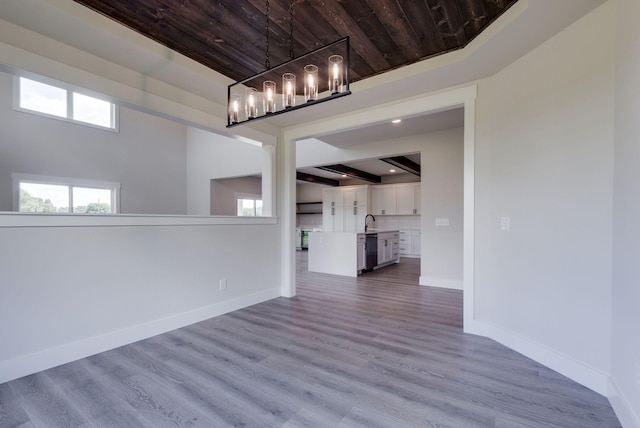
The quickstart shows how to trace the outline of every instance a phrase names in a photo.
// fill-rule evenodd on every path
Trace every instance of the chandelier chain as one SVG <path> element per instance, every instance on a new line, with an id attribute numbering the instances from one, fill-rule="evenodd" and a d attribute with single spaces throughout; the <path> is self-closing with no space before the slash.
<path id="1" fill-rule="evenodd" d="M 269 52 L 270 44 L 269 46 L 270 36 L 269 38 L 270 28 L 269 18 L 270 12 L 270 1 L 266 0 L 265 24 L 265 34 L 266 38 L 265 55 L 265 68 L 268 69 L 270 68 L 270 61 Z"/>
<path id="2" fill-rule="evenodd" d="M 294 59 L 293 37 L 294 15 L 294 0 L 290 0 L 289 8 L 290 22 L 290 28 L 289 37 L 290 45 L 289 56 L 290 54 L 290 59 Z"/>

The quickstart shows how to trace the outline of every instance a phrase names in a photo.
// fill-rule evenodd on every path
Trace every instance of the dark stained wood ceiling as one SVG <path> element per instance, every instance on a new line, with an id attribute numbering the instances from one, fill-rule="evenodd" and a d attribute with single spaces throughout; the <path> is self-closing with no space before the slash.
<path id="1" fill-rule="evenodd" d="M 296 57 L 346 36 L 350 36 L 351 48 L 351 67 L 350 78 L 352 82 L 464 47 L 517 0 L 295 0 L 293 4 L 293 52 Z M 236 81 L 243 80 L 265 70 L 266 34 L 266 1 L 261 0 L 74 0 Z M 271 68 L 290 60 L 290 0 L 269 0 L 269 61 Z"/>

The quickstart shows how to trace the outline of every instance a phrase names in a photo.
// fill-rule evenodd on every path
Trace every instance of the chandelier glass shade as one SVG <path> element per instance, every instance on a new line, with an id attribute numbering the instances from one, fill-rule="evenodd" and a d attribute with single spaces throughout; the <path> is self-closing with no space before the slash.
<path id="1" fill-rule="evenodd" d="M 246 79 L 228 86 L 228 128 L 242 124 L 248 121 L 269 117 L 342 97 L 350 94 L 349 83 L 349 36 L 339 40 Z"/>

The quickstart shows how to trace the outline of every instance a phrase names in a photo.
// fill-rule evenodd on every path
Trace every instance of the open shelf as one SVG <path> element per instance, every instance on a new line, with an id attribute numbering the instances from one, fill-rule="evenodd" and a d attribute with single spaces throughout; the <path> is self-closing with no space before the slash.
<path id="1" fill-rule="evenodd" d="M 296 214 L 322 214 L 322 202 L 297 202 L 296 205 Z"/>

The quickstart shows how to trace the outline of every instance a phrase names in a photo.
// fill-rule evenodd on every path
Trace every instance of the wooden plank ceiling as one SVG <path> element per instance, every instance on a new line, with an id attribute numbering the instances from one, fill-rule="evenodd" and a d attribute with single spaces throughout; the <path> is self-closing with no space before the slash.
<path id="1" fill-rule="evenodd" d="M 351 82 L 356 81 L 463 47 L 518 0 L 293 0 L 293 50 L 295 58 L 346 36 L 351 36 Z M 265 70 L 266 34 L 266 0 L 74 0 L 236 81 L 243 80 Z M 269 0 L 269 62 L 272 67 L 290 60 L 291 4 L 289 0 Z"/>

